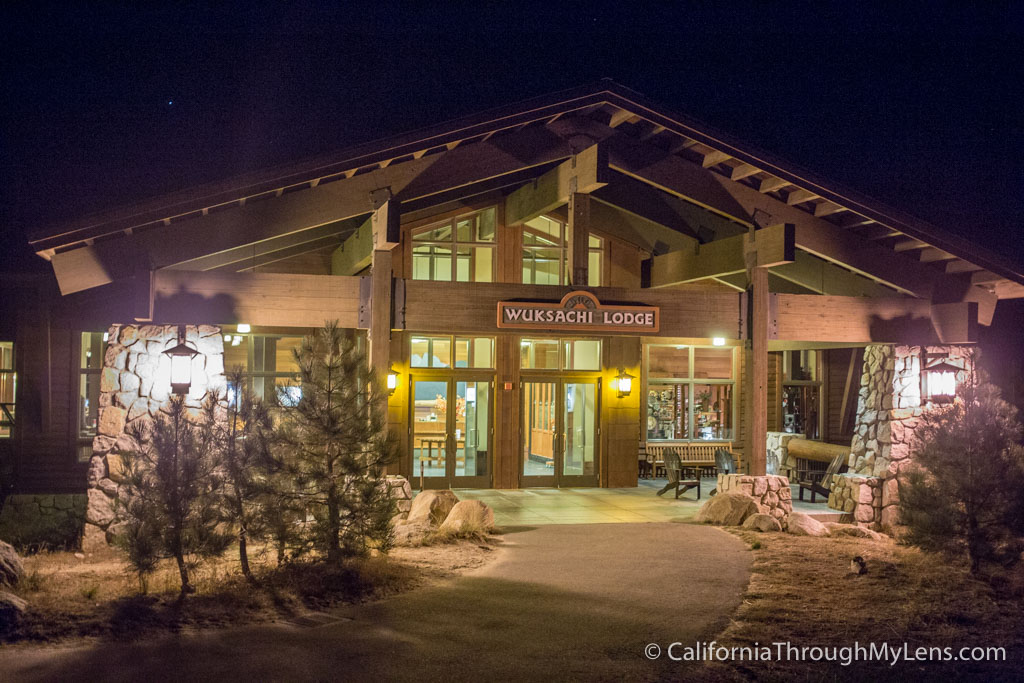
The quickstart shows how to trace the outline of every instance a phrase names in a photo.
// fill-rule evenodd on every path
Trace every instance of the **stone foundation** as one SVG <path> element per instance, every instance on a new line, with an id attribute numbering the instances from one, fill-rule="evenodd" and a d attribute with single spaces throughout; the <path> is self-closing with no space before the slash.
<path id="1" fill-rule="evenodd" d="M 774 475 L 760 476 L 733 474 L 719 474 L 717 481 L 717 490 L 719 494 L 734 492 L 741 492 L 752 497 L 757 501 L 760 512 L 771 516 L 778 520 L 785 530 L 789 516 L 792 511 L 791 491 L 789 487 L 789 481 L 786 477 Z"/>
<path id="2" fill-rule="evenodd" d="M 392 498 L 396 499 L 398 512 L 395 518 L 396 521 L 407 519 L 411 509 L 413 496 L 411 486 L 406 478 L 400 475 L 387 475 L 386 482 L 389 492 Z"/>
<path id="3" fill-rule="evenodd" d="M 767 474 L 777 474 L 791 479 L 795 477 L 796 471 L 796 459 L 789 456 L 788 449 L 788 442 L 794 438 L 805 438 L 804 434 L 798 434 L 782 432 L 768 432 L 766 441 L 767 463 L 776 462 L 776 471 L 772 472 L 770 465 Z"/>
<path id="4" fill-rule="evenodd" d="M 135 450 L 138 446 L 126 431 L 136 421 L 149 421 L 165 410 L 170 398 L 170 358 L 162 352 L 178 343 L 179 325 L 153 325 L 115 324 L 110 327 L 100 380 L 98 434 L 93 441 L 93 451 L 87 475 L 87 502 L 85 510 L 85 545 L 95 544 L 105 536 L 110 540 L 110 528 L 115 518 L 115 505 L 122 482 L 119 452 Z M 185 327 L 185 340 L 200 352 L 192 360 L 192 382 L 184 401 L 195 416 L 211 391 L 224 389 L 223 338 L 218 326 L 201 325 Z"/>
<path id="5" fill-rule="evenodd" d="M 888 531 L 898 521 L 899 483 L 902 472 L 909 466 L 915 432 L 924 413 L 932 407 L 921 396 L 921 365 L 924 354 L 945 355 L 951 363 L 964 368 L 960 381 L 971 371 L 970 348 L 959 346 L 937 346 L 933 347 L 873 345 L 866 348 L 847 475 L 835 476 L 829 502 L 831 508 L 854 514 L 856 520 Z"/>
<path id="6" fill-rule="evenodd" d="M 51 548 L 72 547 L 77 545 L 81 534 L 86 510 L 86 496 L 79 494 L 15 494 L 7 497 L 0 516 L 0 538 L 18 547 Z"/>

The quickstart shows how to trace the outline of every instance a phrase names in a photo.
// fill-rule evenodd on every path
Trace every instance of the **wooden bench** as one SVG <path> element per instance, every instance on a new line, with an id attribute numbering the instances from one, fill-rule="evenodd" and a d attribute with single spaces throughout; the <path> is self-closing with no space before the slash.
<path id="1" fill-rule="evenodd" d="M 723 448 L 731 451 L 733 442 L 713 441 L 695 441 L 691 442 L 647 442 L 644 447 L 648 461 L 652 463 L 654 473 L 665 469 L 665 455 L 668 450 L 678 453 L 683 468 L 691 468 L 695 471 L 706 476 L 715 476 L 715 451 Z"/>

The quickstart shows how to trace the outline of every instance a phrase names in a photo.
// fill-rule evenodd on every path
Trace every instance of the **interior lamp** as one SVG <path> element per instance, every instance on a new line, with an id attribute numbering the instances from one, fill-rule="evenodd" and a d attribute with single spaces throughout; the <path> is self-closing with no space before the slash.
<path id="1" fill-rule="evenodd" d="M 245 334 L 251 332 L 251 327 L 249 324 L 241 323 L 237 325 L 237 332 Z"/>
<path id="2" fill-rule="evenodd" d="M 936 403 L 945 403 L 950 402 L 956 397 L 957 383 L 957 373 L 963 370 L 944 359 L 937 363 L 925 368 L 923 374 L 923 393 L 926 400 Z"/>
<path id="3" fill-rule="evenodd" d="M 627 397 L 631 393 L 633 376 L 628 373 L 622 368 L 616 378 L 616 390 L 619 398 Z"/>
<path id="4" fill-rule="evenodd" d="M 172 394 L 188 394 L 191 384 L 192 360 L 199 352 L 195 347 L 188 344 L 185 340 L 185 328 L 180 326 L 177 345 L 162 352 L 169 357 L 171 362 L 170 376 L 171 390 Z"/>
<path id="5" fill-rule="evenodd" d="M 724 337 L 714 337 L 712 340 L 712 345 L 716 347 L 720 347 L 725 345 L 726 341 Z"/>

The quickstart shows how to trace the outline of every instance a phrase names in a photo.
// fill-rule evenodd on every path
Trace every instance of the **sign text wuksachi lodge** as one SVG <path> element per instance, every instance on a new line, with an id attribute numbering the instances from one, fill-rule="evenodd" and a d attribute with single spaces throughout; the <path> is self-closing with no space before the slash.
<path id="1" fill-rule="evenodd" d="M 624 305 L 603 305 L 594 295 L 584 291 L 575 291 L 567 294 L 557 303 L 499 301 L 497 311 L 497 326 L 501 328 L 522 329 L 548 329 L 607 332 L 659 332 L 659 307 Z"/>

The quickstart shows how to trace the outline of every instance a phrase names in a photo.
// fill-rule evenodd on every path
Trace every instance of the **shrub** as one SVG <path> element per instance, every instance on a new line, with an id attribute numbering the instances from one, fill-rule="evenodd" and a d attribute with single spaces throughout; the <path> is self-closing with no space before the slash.
<path id="1" fill-rule="evenodd" d="M 974 372 L 966 379 L 952 404 L 925 414 L 922 425 L 914 432 L 918 441 L 913 450 L 914 466 L 908 471 L 900 491 L 902 519 L 908 530 L 904 540 L 923 549 L 955 555 L 967 551 L 972 572 L 977 573 L 985 562 L 1011 563 L 1019 558 L 1019 537 L 1024 531 L 1024 448 L 1020 445 L 1021 427 L 1014 408 L 1000 398 L 998 389 Z"/>

